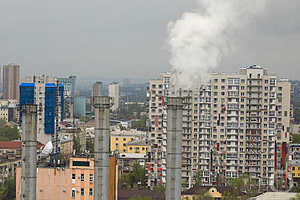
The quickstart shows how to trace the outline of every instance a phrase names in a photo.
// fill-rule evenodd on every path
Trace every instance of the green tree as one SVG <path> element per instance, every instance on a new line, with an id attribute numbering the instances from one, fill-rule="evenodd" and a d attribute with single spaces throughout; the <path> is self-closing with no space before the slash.
<path id="1" fill-rule="evenodd" d="M 90 153 L 94 153 L 94 143 L 91 139 L 87 139 L 86 142 L 86 151 L 87 149 Z"/>
<path id="2" fill-rule="evenodd" d="M 11 177 L 7 179 L 6 179 L 3 184 L 0 185 L 0 200 L 14 200 L 16 197 L 16 182 L 15 177 Z"/>
<path id="3" fill-rule="evenodd" d="M 290 198 L 290 200 L 300 200 L 300 193 L 297 193 L 295 197 Z"/>
<path id="4" fill-rule="evenodd" d="M 292 137 L 292 143 L 299 144 L 300 144 L 300 134 L 293 134 Z"/>
<path id="5" fill-rule="evenodd" d="M 121 175 L 120 178 L 120 184 L 122 188 L 127 188 L 127 185 L 130 185 L 131 188 L 136 187 L 134 186 L 143 187 L 145 186 L 146 175 L 145 177 L 145 171 L 144 167 L 140 166 L 137 162 L 136 165 L 135 163 L 132 170 L 130 173 Z"/>
<path id="6" fill-rule="evenodd" d="M 162 185 L 158 185 L 160 186 L 154 186 L 153 190 L 163 193 L 165 192 L 165 187 Z"/>
<path id="7" fill-rule="evenodd" d="M 203 184 L 203 180 L 202 177 L 203 171 L 201 170 L 199 170 L 196 175 L 196 179 L 195 186 L 201 186 Z"/>
<path id="8" fill-rule="evenodd" d="M 18 130 L 16 127 L 11 127 L 4 125 L 3 126 L 3 122 L 0 122 L 0 140 L 3 141 L 7 141 L 16 140 L 21 138 Z"/>

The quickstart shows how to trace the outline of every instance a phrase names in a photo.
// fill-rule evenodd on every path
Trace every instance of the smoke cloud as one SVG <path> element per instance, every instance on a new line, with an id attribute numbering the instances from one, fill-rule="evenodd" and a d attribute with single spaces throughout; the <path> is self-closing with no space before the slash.
<path id="1" fill-rule="evenodd" d="M 168 26 L 168 44 L 171 57 L 169 61 L 173 68 L 173 72 L 175 73 L 175 80 L 176 88 L 193 88 L 198 87 L 203 83 L 207 81 L 209 77 L 209 73 L 218 66 L 224 56 L 228 55 L 234 48 L 233 42 L 240 29 L 257 15 L 263 11 L 267 0 L 197 0 L 198 8 L 192 11 L 184 13 L 180 19 L 174 22 L 170 22 Z"/>

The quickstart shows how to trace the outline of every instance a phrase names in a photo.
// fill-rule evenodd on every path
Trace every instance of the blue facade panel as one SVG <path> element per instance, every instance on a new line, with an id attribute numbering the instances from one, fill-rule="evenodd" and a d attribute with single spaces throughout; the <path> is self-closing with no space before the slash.
<path id="1" fill-rule="evenodd" d="M 44 128 L 45 134 L 54 134 L 55 130 L 55 125 L 56 107 L 56 97 L 57 89 L 56 84 L 52 83 L 46 83 L 45 86 L 45 115 Z"/>
<path id="2" fill-rule="evenodd" d="M 65 117 L 64 98 L 64 86 L 63 84 L 59 84 L 59 93 L 60 97 L 61 109 L 61 121 L 63 121 Z"/>
<path id="3" fill-rule="evenodd" d="M 20 125 L 22 122 L 22 105 L 27 104 L 34 104 L 34 96 L 35 84 L 33 83 L 23 83 L 19 85 L 20 91 L 20 100 L 19 98 L 20 105 L 19 122 Z"/>

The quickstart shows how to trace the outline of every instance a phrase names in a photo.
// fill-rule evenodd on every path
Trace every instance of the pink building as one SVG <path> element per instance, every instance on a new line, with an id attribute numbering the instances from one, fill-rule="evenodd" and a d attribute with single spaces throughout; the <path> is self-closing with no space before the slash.
<path id="1" fill-rule="evenodd" d="M 93 200 L 94 167 L 94 163 L 93 159 L 85 158 L 70 158 L 69 168 L 37 168 L 37 199 L 40 200 Z M 117 180 L 117 167 L 115 157 L 110 157 L 110 181 L 109 185 L 112 192 L 109 197 L 110 200 L 115 200 L 117 192 L 116 190 Z M 20 200 L 21 190 L 21 184 L 20 180 L 21 174 L 21 168 L 17 168 L 16 173 L 16 200 Z"/>

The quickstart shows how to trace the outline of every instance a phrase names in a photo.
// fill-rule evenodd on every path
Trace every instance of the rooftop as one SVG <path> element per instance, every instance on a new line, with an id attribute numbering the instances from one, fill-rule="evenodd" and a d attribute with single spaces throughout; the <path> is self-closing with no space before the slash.
<path id="1" fill-rule="evenodd" d="M 21 149 L 22 145 L 22 142 L 20 141 L 0 141 L 0 149 Z M 44 145 L 39 142 L 37 144 L 37 148 L 39 149 L 44 146 Z"/>
<path id="2" fill-rule="evenodd" d="M 272 200 L 270 199 L 275 200 L 289 200 L 291 198 L 296 196 L 296 193 L 280 192 L 269 192 L 265 193 L 256 197 L 250 199 L 255 200 Z"/>

